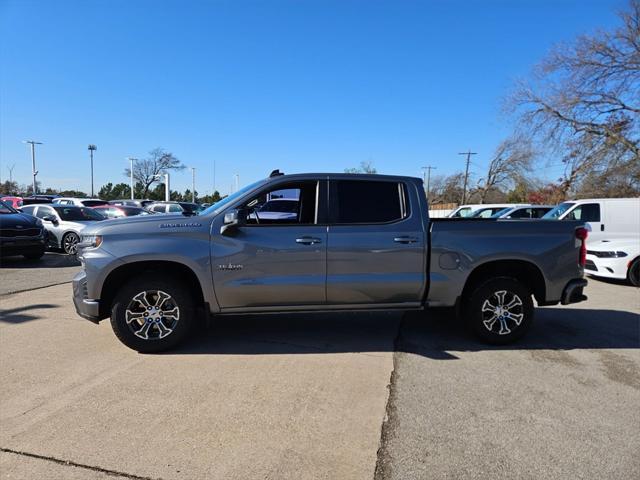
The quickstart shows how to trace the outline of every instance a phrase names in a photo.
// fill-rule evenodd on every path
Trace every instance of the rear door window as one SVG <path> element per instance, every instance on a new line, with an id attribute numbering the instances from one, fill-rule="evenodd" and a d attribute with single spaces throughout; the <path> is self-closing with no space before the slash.
<path id="1" fill-rule="evenodd" d="M 588 222 L 601 222 L 600 205 L 596 203 L 592 204 L 585 204 L 579 205 L 575 208 L 567 215 L 566 219 L 573 220 L 578 220 Z"/>
<path id="2" fill-rule="evenodd" d="M 405 188 L 402 183 L 387 181 L 342 180 L 332 181 L 331 192 L 332 199 L 331 218 L 331 224 L 374 224 L 396 222 L 408 216 Z"/>

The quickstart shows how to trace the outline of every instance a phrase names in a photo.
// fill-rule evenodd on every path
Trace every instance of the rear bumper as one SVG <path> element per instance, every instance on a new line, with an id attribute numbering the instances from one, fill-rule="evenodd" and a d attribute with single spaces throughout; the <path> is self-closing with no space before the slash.
<path id="1" fill-rule="evenodd" d="M 583 294 L 583 289 L 588 283 L 586 279 L 573 279 L 566 285 L 563 291 L 561 299 L 561 304 L 564 305 L 581 302 L 587 300 L 587 296 Z"/>
<path id="2" fill-rule="evenodd" d="M 87 287 L 86 286 L 86 272 L 83 270 L 74 277 L 72 282 L 73 290 L 73 300 L 76 311 L 79 316 L 97 324 L 100 319 L 100 304 L 98 300 L 90 299 L 86 298 Z"/>

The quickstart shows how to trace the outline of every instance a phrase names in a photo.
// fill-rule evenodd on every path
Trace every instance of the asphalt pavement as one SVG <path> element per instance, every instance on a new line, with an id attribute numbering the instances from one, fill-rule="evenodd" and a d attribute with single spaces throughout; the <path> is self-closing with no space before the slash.
<path id="1" fill-rule="evenodd" d="M 640 472 L 640 297 L 636 288 L 590 279 L 588 302 L 573 306 L 540 308 L 531 334 L 517 345 L 490 348 L 474 341 L 446 309 L 422 314 L 386 313 L 244 316 L 221 319 L 177 351 L 160 355 L 140 355 L 119 344 L 106 321 L 97 326 L 77 317 L 72 307 L 70 279 L 79 268 L 71 258 L 48 253 L 45 266 L 3 266 L 0 313 L 0 478 L 266 479 L 558 478 L 639 478 Z"/>

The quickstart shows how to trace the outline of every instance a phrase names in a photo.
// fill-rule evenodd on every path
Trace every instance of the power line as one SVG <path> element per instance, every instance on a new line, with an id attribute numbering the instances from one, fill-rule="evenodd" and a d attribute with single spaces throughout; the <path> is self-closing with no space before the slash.
<path id="1" fill-rule="evenodd" d="M 467 155 L 466 164 L 464 182 L 463 190 L 462 203 L 463 205 L 466 204 L 467 186 L 468 181 L 469 167 L 471 155 L 475 155 L 478 153 L 476 152 L 471 152 L 470 150 L 467 152 L 462 152 L 457 154 L 462 155 Z"/>

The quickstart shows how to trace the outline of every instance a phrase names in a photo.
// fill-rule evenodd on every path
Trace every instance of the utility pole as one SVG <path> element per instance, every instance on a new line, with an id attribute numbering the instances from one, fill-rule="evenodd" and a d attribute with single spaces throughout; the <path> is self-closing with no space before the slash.
<path id="1" fill-rule="evenodd" d="M 130 161 L 130 182 L 131 200 L 134 200 L 134 183 L 133 166 L 134 162 L 138 159 L 131 157 L 126 158 Z"/>
<path id="2" fill-rule="evenodd" d="M 91 197 L 94 198 L 94 180 L 93 161 L 93 152 L 97 150 L 97 146 L 93 144 L 88 144 L 88 149 L 90 153 L 91 171 Z"/>
<path id="3" fill-rule="evenodd" d="M 423 182 L 426 183 L 426 196 L 428 201 L 429 200 L 430 188 L 430 182 L 431 170 L 433 169 L 434 170 L 438 168 L 431 166 L 425 166 L 427 167 L 422 167 L 423 173 Z M 425 171 L 426 173 L 426 182 L 425 181 Z"/>
<path id="4" fill-rule="evenodd" d="M 239 189 L 239 174 L 236 173 L 235 176 L 235 191 L 237 192 Z"/>
<path id="5" fill-rule="evenodd" d="M 11 184 L 13 183 L 12 176 L 13 169 L 15 168 L 15 164 L 14 163 L 11 167 L 7 167 L 9 171 L 9 180 Z"/>
<path id="6" fill-rule="evenodd" d="M 466 203 L 467 187 L 468 178 L 470 161 L 471 155 L 475 155 L 478 153 L 476 152 L 471 152 L 470 150 L 467 152 L 462 152 L 458 154 L 461 155 L 466 155 L 467 157 L 466 161 L 466 165 L 463 191 L 462 202 L 463 206 Z"/>
<path id="7" fill-rule="evenodd" d="M 192 203 L 195 203 L 195 167 L 191 167 L 192 173 Z"/>
<path id="8" fill-rule="evenodd" d="M 35 162 L 35 145 L 40 145 L 43 143 L 36 141 L 31 140 L 27 141 L 24 141 L 21 143 L 30 144 L 31 146 L 32 168 L 33 182 L 33 195 L 37 195 L 37 186 L 36 177 L 38 173 L 36 169 Z"/>
<path id="9" fill-rule="evenodd" d="M 170 183 L 169 174 L 167 171 L 165 174 L 164 172 L 165 182 L 165 201 L 168 202 L 170 201 Z"/>

